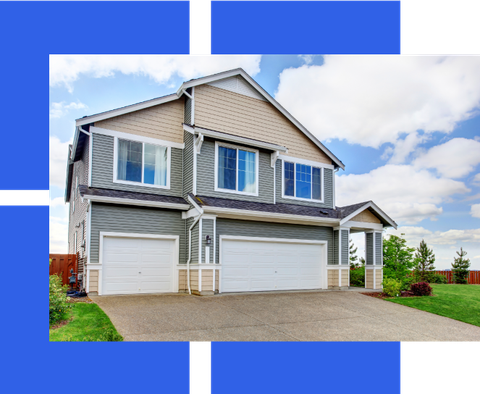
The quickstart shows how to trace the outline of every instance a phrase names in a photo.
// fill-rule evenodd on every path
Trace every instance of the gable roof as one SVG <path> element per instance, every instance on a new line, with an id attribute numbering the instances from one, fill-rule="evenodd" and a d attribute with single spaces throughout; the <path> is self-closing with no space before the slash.
<path id="1" fill-rule="evenodd" d="M 344 164 L 310 132 L 270 95 L 251 77 L 241 68 L 235 69 L 191 80 L 183 83 L 179 88 L 176 93 L 120 108 L 81 118 L 76 120 L 76 127 L 80 126 L 132 112 L 158 105 L 181 98 L 187 89 L 193 87 L 209 83 L 236 76 L 241 76 L 248 83 L 263 97 L 275 107 L 279 111 L 322 151 L 333 161 L 335 167 L 345 168 Z"/>
<path id="2" fill-rule="evenodd" d="M 342 207 L 335 207 L 339 211 L 339 215 L 341 219 L 340 224 L 341 225 L 347 222 L 356 216 L 360 213 L 367 209 L 375 215 L 382 223 L 386 227 L 390 226 L 397 229 L 397 223 L 392 219 L 372 201 L 368 201 L 364 202 Z"/>

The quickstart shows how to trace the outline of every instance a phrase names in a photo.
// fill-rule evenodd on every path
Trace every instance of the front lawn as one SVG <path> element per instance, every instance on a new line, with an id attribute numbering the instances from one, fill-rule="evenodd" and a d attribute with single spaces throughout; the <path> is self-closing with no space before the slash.
<path id="1" fill-rule="evenodd" d="M 433 291 L 433 296 L 398 298 L 387 298 L 386 300 L 432 313 L 475 325 L 480 327 L 480 285 L 464 285 L 442 284 L 431 284 Z"/>
<path id="2" fill-rule="evenodd" d="M 65 318 L 68 319 L 73 318 L 70 322 L 58 328 L 49 330 L 49 335 L 50 341 L 123 341 L 123 338 L 118 333 L 107 315 L 101 309 L 98 305 L 91 303 L 78 302 L 73 305 L 71 310 Z"/>

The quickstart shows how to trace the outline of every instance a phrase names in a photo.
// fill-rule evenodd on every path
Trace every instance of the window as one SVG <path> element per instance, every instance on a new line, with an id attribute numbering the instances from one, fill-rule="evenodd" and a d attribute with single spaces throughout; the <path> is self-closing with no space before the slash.
<path id="1" fill-rule="evenodd" d="M 284 197 L 315 200 L 322 200 L 322 170 L 323 169 L 304 164 L 288 162 L 284 161 Z"/>
<path id="2" fill-rule="evenodd" d="M 234 192 L 257 195 L 258 191 L 257 189 L 258 151 L 244 148 L 238 148 L 234 146 L 217 144 L 217 169 L 216 190 Z"/>
<path id="3" fill-rule="evenodd" d="M 116 181 L 123 183 L 142 183 L 148 185 L 152 185 L 155 187 L 169 187 L 169 173 L 168 169 L 170 149 L 168 147 L 122 139 L 118 139 L 117 150 L 117 166 Z"/>

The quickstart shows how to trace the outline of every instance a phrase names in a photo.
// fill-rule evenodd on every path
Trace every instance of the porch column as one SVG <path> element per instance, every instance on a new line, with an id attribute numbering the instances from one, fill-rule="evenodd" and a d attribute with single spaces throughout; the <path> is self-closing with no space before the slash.
<path id="1" fill-rule="evenodd" d="M 334 254 L 333 265 L 328 266 L 328 288 L 342 288 L 349 287 L 350 274 L 349 263 L 349 238 L 350 232 L 349 228 L 339 227 L 334 229 L 333 239 L 334 249 Z"/>
<path id="2" fill-rule="evenodd" d="M 383 273 L 383 239 L 381 231 L 370 231 L 365 233 L 365 246 L 366 254 L 365 258 L 366 262 L 365 267 L 365 288 L 370 289 L 382 289 Z"/>

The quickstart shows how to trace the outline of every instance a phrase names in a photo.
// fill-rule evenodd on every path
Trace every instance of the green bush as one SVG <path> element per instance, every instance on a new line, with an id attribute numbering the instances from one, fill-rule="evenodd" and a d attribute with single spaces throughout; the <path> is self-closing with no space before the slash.
<path id="1" fill-rule="evenodd" d="M 49 324 L 51 325 L 57 322 L 63 318 L 68 310 L 72 307 L 67 301 L 70 299 L 66 296 L 66 292 L 68 287 L 67 285 L 62 285 L 62 279 L 57 275 L 49 275 Z"/>
<path id="2" fill-rule="evenodd" d="M 355 269 L 351 270 L 350 271 L 350 286 L 361 287 L 365 287 L 365 267 L 361 266 Z"/>
<path id="3" fill-rule="evenodd" d="M 427 281 L 428 283 L 441 284 L 447 284 L 448 282 L 446 276 L 434 273 L 430 273 L 427 277 Z"/>
<path id="4" fill-rule="evenodd" d="M 384 278 L 383 283 L 382 281 L 383 289 L 383 293 L 391 297 L 393 297 L 397 296 L 401 294 L 402 282 L 392 278 Z"/>

